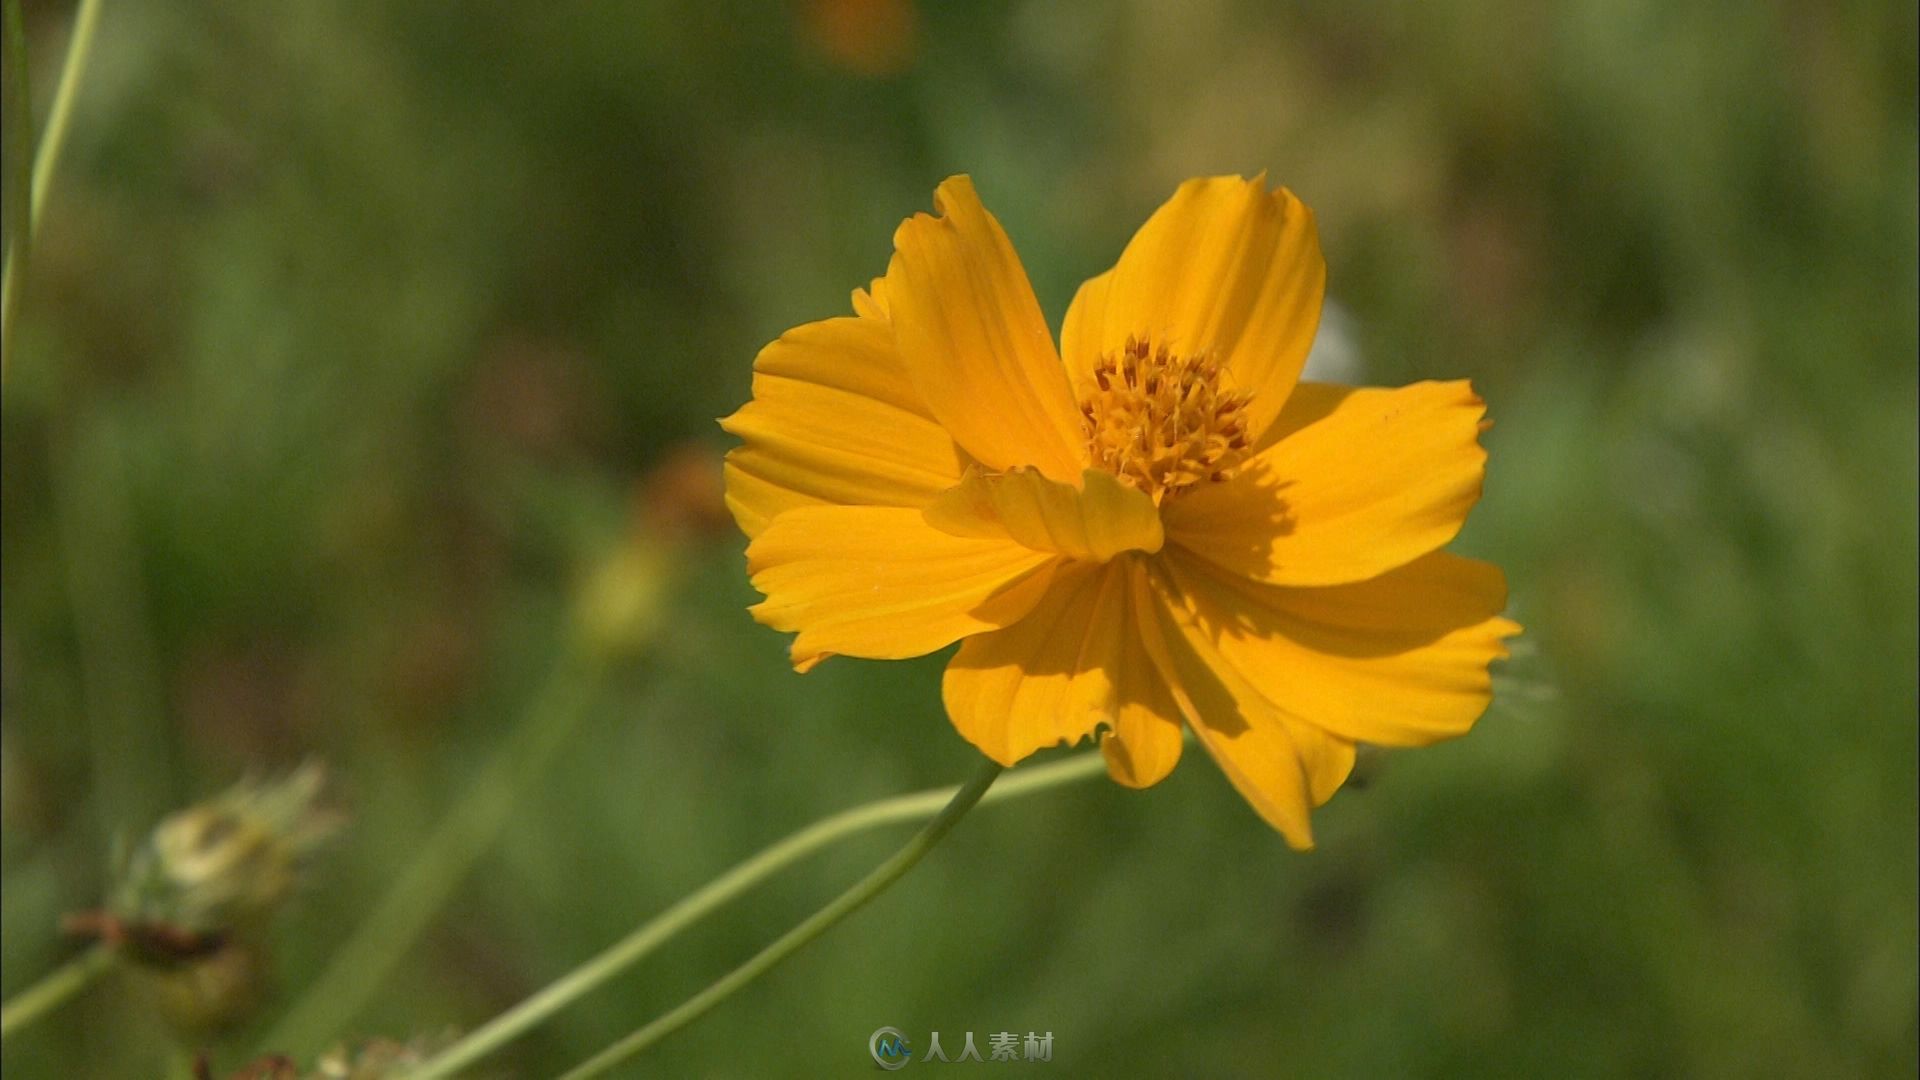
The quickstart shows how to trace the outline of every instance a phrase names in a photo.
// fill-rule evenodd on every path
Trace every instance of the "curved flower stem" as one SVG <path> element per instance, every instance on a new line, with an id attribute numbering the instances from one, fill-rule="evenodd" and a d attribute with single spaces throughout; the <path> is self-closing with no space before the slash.
<path id="1" fill-rule="evenodd" d="M 107 945 L 97 944 L 0 1006 L 0 1039 L 29 1024 L 63 1004 L 88 986 L 111 965 L 114 954 Z"/>
<path id="2" fill-rule="evenodd" d="M 883 826 L 928 818 L 950 804 L 962 789 L 945 788 L 892 797 L 844 811 L 810 825 L 739 864 L 641 926 L 606 950 L 453 1044 L 410 1075 L 408 1080 L 440 1080 L 492 1053 L 635 964 L 673 936 L 782 869 L 823 848 L 855 834 Z M 1093 777 L 1105 771 L 1102 756 L 1094 751 L 1043 766 L 1020 770 L 992 789 L 980 801 L 995 802 Z"/>
<path id="3" fill-rule="evenodd" d="M 308 1054 L 356 1016 L 499 835 L 519 801 L 569 739 L 599 689 L 599 661 L 575 643 L 558 660 L 523 721 L 466 787 L 467 791 L 427 837 L 380 902 L 335 953 L 324 970 L 260 1044 L 270 1050 Z"/>
<path id="4" fill-rule="evenodd" d="M 102 0 L 80 0 L 68 43 L 65 60 L 48 117 L 46 131 L 33 150 L 25 233 L 12 236 L 4 270 L 0 272 L 0 357 L 0 377 L 10 360 L 16 303 L 33 234 L 37 231 L 45 199 L 63 150 L 75 100 L 91 55 Z M 18 34 L 18 19 L 9 17 L 9 33 Z"/>
<path id="5" fill-rule="evenodd" d="M 981 798 L 1003 769 L 999 764 L 988 759 L 979 772 L 955 793 L 940 813 L 895 854 L 846 891 L 750 959 L 685 1002 L 566 1073 L 560 1080 L 585 1080 L 620 1065 L 701 1016 L 811 942 L 897 881 L 936 845 Z"/>

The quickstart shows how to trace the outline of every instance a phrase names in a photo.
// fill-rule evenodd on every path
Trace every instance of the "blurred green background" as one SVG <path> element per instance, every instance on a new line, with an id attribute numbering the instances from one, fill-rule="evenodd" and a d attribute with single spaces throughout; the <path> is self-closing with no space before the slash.
<path id="1" fill-rule="evenodd" d="M 276 928 L 273 986 L 237 1031 L 200 1040 L 224 1074 L 246 1060 L 462 802 L 505 813 L 501 836 L 335 1037 L 477 1025 L 757 848 L 832 810 L 968 775 L 978 758 L 941 715 L 937 658 L 891 665 L 841 659 L 796 677 L 780 636 L 751 622 L 740 536 L 714 519 L 721 416 L 745 400 L 754 351 L 792 325 L 841 313 L 943 176 L 969 171 L 1014 238 L 1052 319 L 1182 178 L 1265 169 L 1314 207 L 1360 382 L 1472 377 L 1495 417 L 1487 495 L 1456 549 L 1503 563 L 1527 634 L 1470 738 L 1392 759 L 1317 815 L 1319 852 L 1292 854 L 1196 750 L 1168 782 L 1140 794 L 1100 781 L 983 809 L 876 905 L 636 1066 L 672 1077 L 867 1075 L 869 1032 L 1053 1032 L 1058 1075 L 1912 1076 L 1916 1067 L 1916 266 L 1916 15 L 1911 3 L 1048 3 L 803 0 L 779 4 L 106 4 L 63 171 L 49 199 L 4 392 L 4 990 L 10 996 L 75 952 L 58 916 L 100 903 L 112 840 L 248 775 L 322 759 L 352 821 Z M 495 1075 L 551 1075 L 675 1004 L 858 876 L 904 836 L 868 835 L 784 875 L 494 1059 Z M 180 1067 L 174 1038 L 131 986 L 111 979 L 5 1046 L 9 1076 L 155 1076 Z M 67 3 L 24 5 L 36 108 L 50 99 L 72 16 Z M 486 769 L 530 725 L 565 726 L 558 756 L 517 789 Z"/>

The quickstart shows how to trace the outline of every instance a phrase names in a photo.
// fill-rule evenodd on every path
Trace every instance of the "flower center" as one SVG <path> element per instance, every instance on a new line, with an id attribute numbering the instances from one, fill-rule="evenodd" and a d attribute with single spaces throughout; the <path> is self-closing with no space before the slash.
<path id="1" fill-rule="evenodd" d="M 1206 355 L 1184 356 L 1131 336 L 1120 353 L 1103 355 L 1094 371 L 1096 385 L 1081 406 L 1093 463 L 1150 496 L 1156 504 L 1200 482 L 1225 480 L 1241 460 L 1248 445 L 1244 413 L 1247 396 L 1223 388 L 1220 366 Z"/>

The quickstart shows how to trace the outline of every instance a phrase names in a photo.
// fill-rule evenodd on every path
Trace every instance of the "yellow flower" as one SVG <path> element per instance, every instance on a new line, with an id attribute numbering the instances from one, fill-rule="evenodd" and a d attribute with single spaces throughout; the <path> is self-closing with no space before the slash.
<path id="1" fill-rule="evenodd" d="M 796 327 L 759 353 L 751 402 L 722 424 L 745 442 L 727 457 L 727 502 L 745 533 L 760 622 L 796 634 L 790 655 L 802 672 L 830 654 L 904 659 L 962 641 L 943 678 L 945 707 L 958 731 L 990 758 L 1009 766 L 1040 748 L 1097 735 L 1113 779 L 1136 788 L 1158 783 L 1178 761 L 1184 722 L 1253 807 L 1297 848 L 1311 847 L 1309 814 L 1347 779 L 1358 743 L 1414 746 L 1465 733 L 1490 702 L 1489 666 L 1520 627 L 1502 618 L 1506 583 L 1497 567 L 1444 553 L 1482 489 L 1482 404 L 1464 380 L 1369 390 L 1298 381 L 1323 304 L 1325 269 L 1311 212 L 1288 191 L 1235 177 L 1189 180 L 1140 229 L 1112 269 L 1080 287 L 1055 345 L 1012 244 L 962 175 L 939 186 L 934 217 L 919 213 L 899 226 L 887 275 L 852 296 L 855 314 Z"/>

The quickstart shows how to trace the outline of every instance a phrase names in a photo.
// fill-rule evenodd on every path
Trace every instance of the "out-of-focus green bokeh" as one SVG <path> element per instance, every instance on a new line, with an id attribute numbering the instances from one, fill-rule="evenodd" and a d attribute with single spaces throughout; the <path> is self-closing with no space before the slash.
<path id="1" fill-rule="evenodd" d="M 1485 498 L 1456 549 L 1503 563 L 1525 633 L 1488 716 L 1467 739 L 1395 757 L 1317 814 L 1318 852 L 1293 854 L 1197 750 L 1165 784 L 1137 793 L 1100 781 L 983 809 L 879 903 L 635 1066 L 663 1076 L 865 1076 L 871 1031 L 1051 1034 L 1058 1076 L 1912 1076 L 1916 1067 L 1916 11 L 1907 3 L 1017 3 L 803 0 L 780 4 L 106 3 L 62 170 L 49 195 L 4 388 L 4 990 L 10 996 L 75 952 L 58 916 L 100 903 L 112 841 L 239 779 L 321 759 L 351 823 L 278 926 L 272 994 L 237 1032 L 203 1041 L 222 1073 L 239 1067 L 414 860 L 513 733 L 577 691 L 586 713 L 481 860 L 348 1024 L 331 1035 L 402 1035 L 478 1025 L 741 858 L 812 819 L 868 799 L 962 779 L 979 759 L 942 717 L 938 658 L 788 670 L 782 637 L 751 622 L 740 536 L 713 521 L 721 417 L 746 399 L 754 351 L 790 326 L 846 311 L 848 291 L 884 270 L 892 231 L 949 174 L 968 171 L 1013 236 L 1051 318 L 1183 178 L 1264 170 L 1316 209 L 1345 344 L 1369 384 L 1470 376 L 1496 419 Z M 858 839 L 784 875 L 493 1059 L 494 1075 L 550 1076 L 678 1002 L 828 898 L 900 842 L 904 829 Z M 110 979 L 5 1046 L 9 1077 L 154 1076 L 181 1066 L 172 1036 L 122 980 Z M 66 3 L 25 4 L 34 105 L 44 119 L 73 14 Z M 602 659 L 576 676 L 567 652 L 583 633 Z"/>

